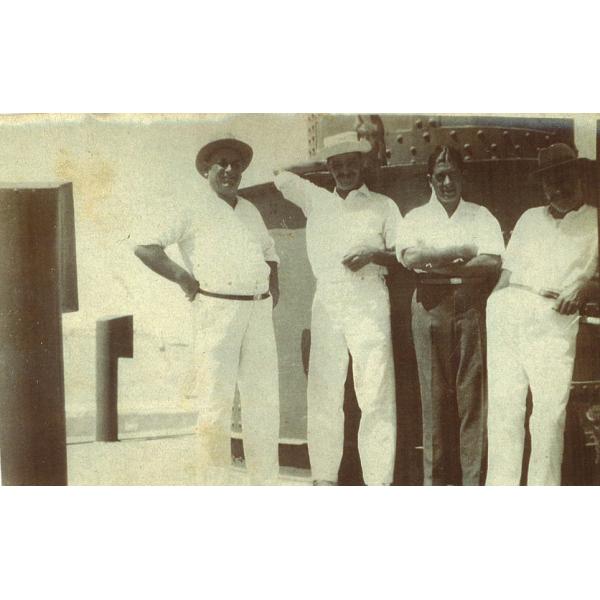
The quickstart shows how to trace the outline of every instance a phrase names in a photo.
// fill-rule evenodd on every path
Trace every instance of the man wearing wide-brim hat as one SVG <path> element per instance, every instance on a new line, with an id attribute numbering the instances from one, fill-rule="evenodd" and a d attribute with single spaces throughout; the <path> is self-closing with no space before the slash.
<path id="1" fill-rule="evenodd" d="M 278 474 L 279 402 L 277 356 L 271 311 L 278 299 L 277 265 L 279 261 L 271 238 L 257 209 L 249 202 L 237 195 L 242 174 L 252 160 L 252 149 L 248 144 L 232 137 L 221 137 L 203 146 L 196 156 L 196 168 L 208 184 L 182 213 L 164 222 L 155 233 L 137 241 L 135 253 L 150 269 L 178 285 L 191 303 L 194 327 L 196 379 L 195 395 L 199 403 L 198 431 L 201 448 L 200 457 L 215 476 L 207 482 L 227 481 L 226 471 L 230 463 L 231 416 L 236 384 L 239 388 L 242 412 L 245 461 L 252 483 L 274 482 Z M 173 244 L 178 244 L 185 266 L 181 267 L 167 256 L 164 249 Z"/>
<path id="2" fill-rule="evenodd" d="M 394 367 L 391 342 L 389 296 L 384 279 L 387 264 L 395 264 L 393 246 L 401 213 L 391 199 L 368 189 L 364 182 L 364 160 L 372 148 L 367 141 L 357 139 L 356 131 L 325 138 L 325 145 L 317 158 L 325 162 L 335 182 L 333 193 L 288 171 L 276 172 L 275 184 L 286 198 L 300 207 L 307 218 L 306 233 L 308 256 L 316 281 L 316 289 L 312 309 L 311 342 L 307 392 L 308 414 L 307 434 L 312 476 L 315 484 L 336 484 L 344 445 L 344 390 L 350 355 L 352 359 L 355 390 L 361 414 L 358 442 L 364 481 L 370 485 L 384 485 L 392 482 L 395 453 L 396 423 Z"/>
<path id="3" fill-rule="evenodd" d="M 564 427 L 575 354 L 575 345 L 579 322 L 579 308 L 590 298 L 595 286 L 593 279 L 598 269 L 598 244 L 597 209 L 586 202 L 594 200 L 583 196 L 584 159 L 579 159 L 575 150 L 562 142 L 540 150 L 535 178 L 540 180 L 548 205 L 527 209 L 516 224 L 505 252 L 500 279 L 488 302 L 487 312 L 489 401 L 488 426 L 489 447 L 487 485 L 519 485 L 523 458 L 527 390 L 531 389 L 533 409 L 529 423 L 531 446 L 527 485 L 560 485 Z"/>

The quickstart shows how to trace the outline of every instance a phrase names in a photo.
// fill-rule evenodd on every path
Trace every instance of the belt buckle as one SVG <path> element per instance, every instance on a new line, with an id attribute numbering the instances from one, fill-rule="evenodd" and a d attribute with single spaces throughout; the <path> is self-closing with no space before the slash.
<path id="1" fill-rule="evenodd" d="M 260 300 L 262 295 L 263 294 L 254 294 L 253 299 L 255 301 Z"/>
<path id="2" fill-rule="evenodd" d="M 457 284 L 461 284 L 462 282 L 462 278 L 458 277 L 451 277 L 449 281 L 451 282 L 449 283 L 455 285 Z"/>

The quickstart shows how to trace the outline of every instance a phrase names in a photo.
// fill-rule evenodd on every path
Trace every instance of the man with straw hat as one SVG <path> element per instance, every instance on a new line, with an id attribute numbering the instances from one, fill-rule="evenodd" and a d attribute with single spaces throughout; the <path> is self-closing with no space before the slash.
<path id="1" fill-rule="evenodd" d="M 487 304 L 489 403 L 488 426 L 489 445 L 487 485 L 519 485 L 522 475 L 527 390 L 531 389 L 533 409 L 529 423 L 531 446 L 527 485 L 560 485 L 564 427 L 575 354 L 575 345 L 579 324 L 579 308 L 590 298 L 595 286 L 592 281 L 598 265 L 597 209 L 587 204 L 583 194 L 584 162 L 571 147 L 562 142 L 540 150 L 538 159 L 539 167 L 533 176 L 540 179 L 548 205 L 532 208 L 524 212 L 516 224 L 504 256 L 500 279 Z"/>
<path id="2" fill-rule="evenodd" d="M 319 158 L 325 161 L 335 183 L 333 193 L 287 171 L 276 172 L 275 184 L 286 198 L 300 207 L 307 218 L 306 232 L 308 256 L 317 281 L 312 310 L 311 341 L 307 394 L 308 410 L 308 446 L 314 484 L 336 485 L 344 444 L 344 390 L 350 355 L 352 359 L 355 390 L 361 414 L 358 442 L 364 481 L 369 485 L 386 485 L 392 482 L 395 455 L 396 421 L 394 366 L 391 341 L 389 296 L 385 281 L 386 265 L 395 263 L 393 247 L 400 216 L 397 206 L 391 199 L 368 189 L 364 182 L 364 160 L 372 148 L 366 140 L 358 140 L 356 132 L 347 132 L 327 139 Z"/>
<path id="3" fill-rule="evenodd" d="M 236 384 L 239 388 L 242 410 L 244 454 L 251 481 L 255 483 L 272 483 L 278 475 L 279 403 L 277 354 L 271 312 L 279 297 L 277 273 L 278 259 L 273 242 L 257 209 L 237 194 L 243 172 L 251 162 L 253 153 L 249 145 L 232 137 L 217 139 L 203 146 L 197 154 L 196 168 L 209 184 L 183 214 L 165 223 L 157 234 L 136 242 L 135 254 L 152 270 L 178 285 L 192 305 L 194 329 L 196 371 L 196 393 L 200 403 L 198 430 L 202 459 L 216 479 L 227 480 L 227 468 L 230 464 L 231 416 Z M 181 267 L 165 254 L 164 248 L 172 244 L 178 244 L 185 266 Z"/>

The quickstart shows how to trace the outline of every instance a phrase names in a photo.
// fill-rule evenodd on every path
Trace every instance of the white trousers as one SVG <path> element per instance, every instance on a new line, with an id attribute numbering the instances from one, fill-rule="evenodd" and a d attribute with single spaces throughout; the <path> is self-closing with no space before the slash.
<path id="1" fill-rule="evenodd" d="M 350 353 L 352 357 L 355 392 L 362 413 L 358 437 L 358 444 L 364 480 L 367 485 L 391 484 L 393 476 L 396 440 L 396 420 L 395 383 L 390 324 L 390 307 L 387 287 L 381 279 L 359 279 L 341 284 L 318 284 L 312 307 L 311 344 L 307 392 L 308 414 L 308 444 L 313 480 L 337 481 L 344 443 L 344 392 Z"/>
<path id="2" fill-rule="evenodd" d="M 529 387 L 532 393 L 533 411 L 530 418 L 531 453 L 528 472 L 528 485 L 560 485 L 566 411 L 574 362 L 576 338 L 578 330 L 578 315 L 561 315 L 553 310 L 553 301 L 520 289 L 508 287 L 491 295 L 487 303 L 488 365 L 488 468 L 486 485 L 519 485 L 521 477 L 525 431 L 526 398 Z"/>
<path id="3" fill-rule="evenodd" d="M 237 384 L 240 394 L 244 451 L 247 469 L 252 483 L 266 483 L 278 477 L 279 403 L 278 363 L 272 316 L 272 299 L 245 301 L 221 299 L 198 295 L 193 303 L 196 376 L 195 391 L 200 403 L 197 429 L 199 434 L 200 458 L 208 468 L 225 468 L 231 464 L 231 436 L 232 408 Z"/>

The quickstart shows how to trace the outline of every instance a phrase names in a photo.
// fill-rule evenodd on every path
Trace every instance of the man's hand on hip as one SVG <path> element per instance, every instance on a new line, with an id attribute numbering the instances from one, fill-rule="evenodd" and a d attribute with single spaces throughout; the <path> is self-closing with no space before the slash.
<path id="1" fill-rule="evenodd" d="M 195 297 L 199 292 L 199 283 L 189 272 L 185 271 L 178 278 L 177 282 L 187 298 L 191 303 Z"/>

